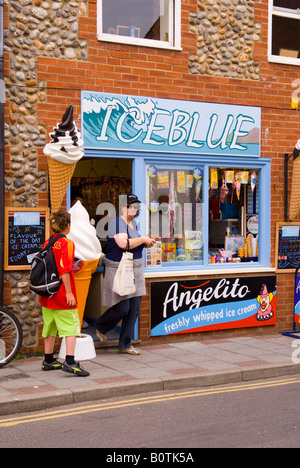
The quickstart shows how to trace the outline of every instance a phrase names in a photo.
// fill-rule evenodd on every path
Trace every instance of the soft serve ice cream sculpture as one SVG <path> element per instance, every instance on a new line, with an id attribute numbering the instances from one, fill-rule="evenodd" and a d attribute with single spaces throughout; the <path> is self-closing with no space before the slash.
<path id="1" fill-rule="evenodd" d="M 74 271 L 74 276 L 77 295 L 77 307 L 81 326 L 82 322 L 92 274 L 95 272 L 100 258 L 102 254 L 101 244 L 96 234 L 95 228 L 90 224 L 89 215 L 87 211 L 83 206 L 79 200 L 69 211 L 71 215 L 71 227 L 70 232 L 67 237 L 73 241 L 75 245 L 75 258 L 80 260 L 78 264 L 79 269 Z"/>
<path id="2" fill-rule="evenodd" d="M 83 146 L 83 141 L 73 119 L 73 106 L 70 105 L 63 116 L 62 122 L 55 127 L 53 133 L 50 132 L 51 142 L 47 144 L 43 150 L 48 159 L 50 185 L 51 205 L 52 212 L 60 209 L 63 200 L 77 163 L 82 157 L 84 153 Z"/>

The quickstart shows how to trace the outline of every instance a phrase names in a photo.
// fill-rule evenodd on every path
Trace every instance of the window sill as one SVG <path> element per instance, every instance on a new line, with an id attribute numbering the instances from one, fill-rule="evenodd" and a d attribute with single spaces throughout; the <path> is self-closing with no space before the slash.
<path id="1" fill-rule="evenodd" d="M 135 38 L 124 36 L 121 37 L 117 36 L 103 35 L 98 35 L 97 39 L 102 42 L 106 42 L 124 44 L 129 45 L 146 47 L 164 49 L 176 51 L 182 51 L 182 48 L 173 46 L 169 43 L 163 41 L 149 40 L 144 40 L 139 38 Z"/>
<path id="2" fill-rule="evenodd" d="M 275 63 L 283 65 L 289 65 L 300 66 L 300 58 L 295 59 L 295 58 L 286 57 L 280 56 L 269 56 L 268 58 L 268 62 L 273 63 Z"/>

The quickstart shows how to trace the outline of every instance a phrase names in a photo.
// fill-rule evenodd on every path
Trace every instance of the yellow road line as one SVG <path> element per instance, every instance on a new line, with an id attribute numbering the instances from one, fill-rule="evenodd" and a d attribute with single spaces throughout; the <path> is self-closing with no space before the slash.
<path id="1" fill-rule="evenodd" d="M 68 409 L 58 410 L 36 414 L 28 414 L 24 416 L 10 418 L 0 420 L 0 427 L 9 427 L 21 424 L 72 416 L 94 412 L 146 404 L 169 401 L 187 398 L 192 398 L 202 396 L 250 390 L 253 390 L 300 383 L 300 378 L 292 378 L 265 382 L 251 383 L 239 385 L 215 388 L 216 387 L 184 392 L 172 393 L 132 399 L 113 402 L 108 402 Z"/>

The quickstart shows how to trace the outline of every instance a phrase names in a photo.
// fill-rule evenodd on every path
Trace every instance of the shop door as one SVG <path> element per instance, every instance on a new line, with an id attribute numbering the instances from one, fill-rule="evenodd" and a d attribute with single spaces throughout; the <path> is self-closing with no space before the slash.
<path id="1" fill-rule="evenodd" d="M 113 214 L 119 215 L 119 196 L 131 193 L 132 189 L 132 160 L 128 159 L 102 158 L 85 158 L 78 162 L 71 183 L 71 205 L 80 199 L 89 214 L 91 221 L 94 225 L 104 253 L 106 249 L 106 232 L 108 223 Z M 83 328 L 87 324 L 89 328 L 84 328 L 81 332 L 91 334 L 96 341 L 96 335 L 94 325 L 98 317 L 104 313 L 107 308 L 102 305 L 102 299 L 103 269 L 99 268 L 92 278 L 85 310 Z M 120 323 L 116 328 L 107 333 L 108 340 L 118 340 L 120 331 Z M 136 325 L 135 340 L 138 336 L 138 328 Z"/>

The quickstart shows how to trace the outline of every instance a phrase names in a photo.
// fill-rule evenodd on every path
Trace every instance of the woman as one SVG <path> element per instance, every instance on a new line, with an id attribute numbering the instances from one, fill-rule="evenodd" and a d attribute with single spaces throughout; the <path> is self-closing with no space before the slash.
<path id="1" fill-rule="evenodd" d="M 136 350 L 131 343 L 133 336 L 135 323 L 140 311 L 141 299 L 146 292 L 145 287 L 145 281 L 143 271 L 143 263 L 142 252 L 144 247 L 152 247 L 156 241 L 149 237 L 141 237 L 136 228 L 135 218 L 139 215 L 140 203 L 136 195 L 131 194 L 127 196 L 127 204 L 121 207 L 121 216 L 115 218 L 109 225 L 108 229 L 106 257 L 103 262 L 105 266 L 105 272 L 103 288 L 103 305 L 110 307 L 96 322 L 95 326 L 98 339 L 102 342 L 108 341 L 105 334 L 112 329 L 122 320 L 122 324 L 119 341 L 119 352 L 134 355 L 139 355 L 140 351 Z M 113 283 L 116 272 L 124 251 L 128 248 L 129 241 L 129 249 L 133 255 L 134 273 L 136 289 L 135 293 L 123 297 L 118 295 L 112 291 Z"/>

